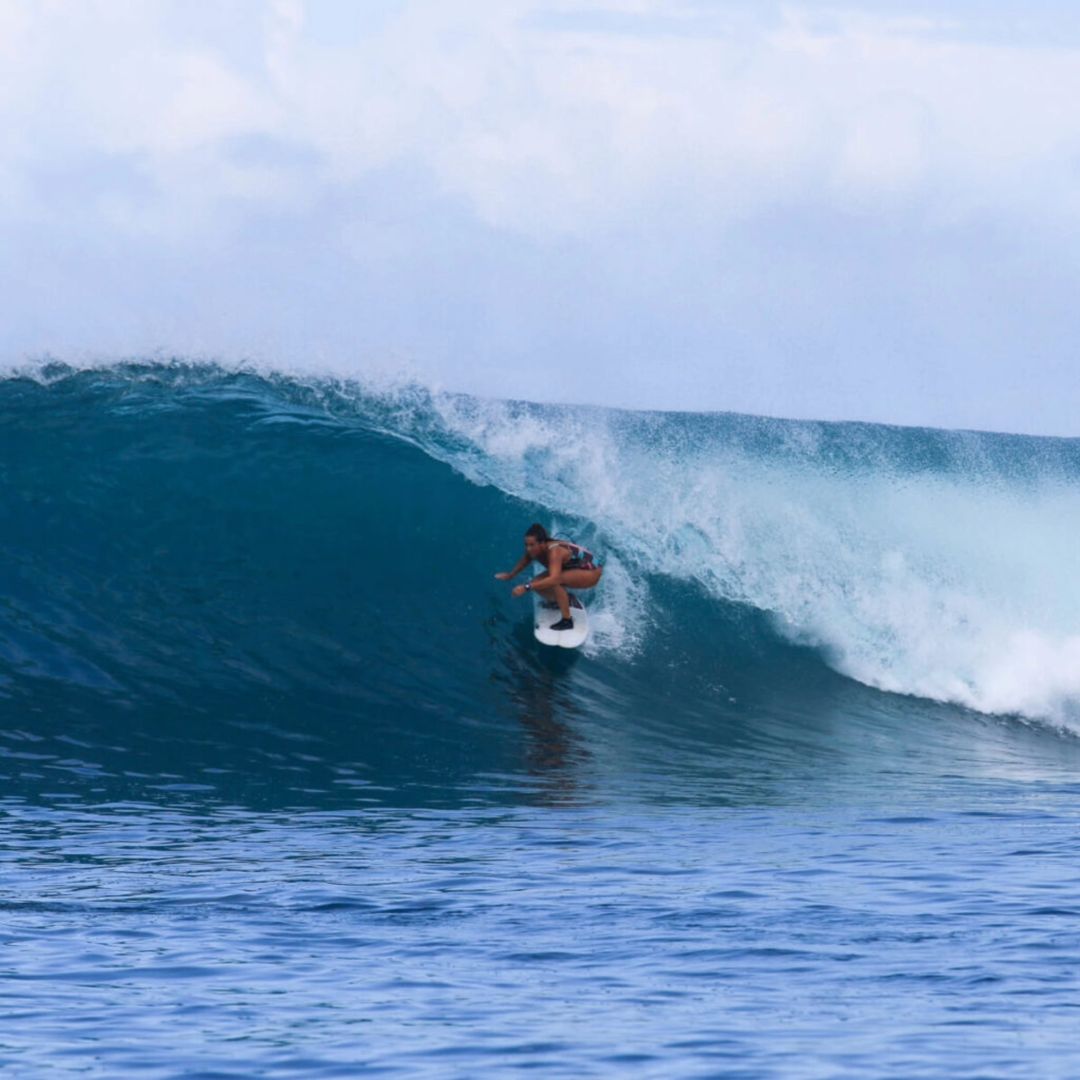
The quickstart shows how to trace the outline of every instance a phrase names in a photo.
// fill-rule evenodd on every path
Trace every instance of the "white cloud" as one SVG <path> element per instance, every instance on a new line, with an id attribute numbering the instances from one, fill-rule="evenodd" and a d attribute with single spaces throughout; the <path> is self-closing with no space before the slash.
<path id="1" fill-rule="evenodd" d="M 494 349 L 474 327 L 501 325 L 500 348 L 530 333 L 551 353 L 621 356 L 630 348 L 678 355 L 689 386 L 722 365 L 725 393 L 740 375 L 765 407 L 794 411 L 776 388 L 806 367 L 805 386 L 853 385 L 855 362 L 828 358 L 873 347 L 890 348 L 894 366 L 913 350 L 940 348 L 975 360 L 997 341 L 1023 340 L 1026 326 L 997 326 L 1014 311 L 1062 331 L 1064 314 L 1039 308 L 1073 291 L 1065 256 L 1049 262 L 1032 245 L 1074 229 L 1080 214 L 1080 52 L 1066 43 L 1010 44 L 991 0 L 903 18 L 805 1 L 788 5 L 607 0 L 601 3 L 456 0 L 239 0 L 211 7 L 172 0 L 0 0 L 0 238 L 12 268 L 34 262 L 76 293 L 100 263 L 182 267 L 191 312 L 176 309 L 172 284 L 142 289 L 123 314 L 159 306 L 155 343 L 177 348 L 174 330 L 199 317 L 201 340 L 215 340 L 207 309 L 227 311 L 229 349 L 262 335 L 295 294 L 294 340 L 307 330 L 312 297 L 340 297 L 331 313 L 339 339 L 358 332 L 347 317 L 379 325 L 387 345 L 407 326 L 419 351 Z M 49 346 L 44 298 L 21 324 L 18 347 Z M 99 290 L 85 301 L 100 326 L 120 325 Z M 911 397 L 939 374 L 911 360 Z M 1049 364 L 1065 367 L 1063 340 L 1041 342 Z M 1001 252 L 1021 251 L 1003 279 L 989 269 Z M 970 255 L 970 228 L 999 248 Z M 967 20 L 991 5 L 996 33 Z M 925 265 L 950 282 L 947 296 L 925 279 Z M 641 385 L 670 387 L 642 361 Z M 755 397 L 711 399 L 753 409 Z M 884 347 L 873 333 L 892 319 Z"/>
<path id="2" fill-rule="evenodd" d="M 467 200 L 481 221 L 526 232 L 563 231 L 577 235 L 630 217 L 668 187 L 698 201 L 711 218 L 758 212 L 778 198 L 889 200 L 898 193 L 948 193 L 955 207 L 994 205 L 1007 212 L 1074 212 L 1073 158 L 1080 144 L 1080 116 L 1073 107 L 1080 85 L 1076 51 L 967 44 L 933 36 L 934 23 L 812 11 L 793 5 L 774 26 L 732 19 L 729 33 L 694 34 L 694 9 L 643 2 L 603 5 L 629 19 L 682 15 L 683 33 L 657 35 L 550 29 L 536 18 L 553 7 L 519 0 L 493 5 L 467 0 L 415 1 L 366 33 L 344 35 L 341 47 L 305 34 L 310 6 L 299 0 L 268 2 L 245 25 L 260 62 L 241 66 L 231 40 L 175 41 L 176 8 L 149 0 L 89 0 L 77 5 L 4 0 L 0 7 L 0 52 L 5 60 L 0 109 L 7 133 L 0 164 L 10 174 L 86 150 L 135 156 L 159 186 L 163 213 L 243 197 L 276 201 L 290 187 L 223 161 L 222 143 L 243 135 L 270 136 L 308 147 L 322 165 L 309 182 L 333 186 L 403 159 L 424 165 L 448 191 Z M 360 19 L 351 5 L 324 3 L 342 24 Z M 182 17 L 198 23 L 198 7 Z"/>

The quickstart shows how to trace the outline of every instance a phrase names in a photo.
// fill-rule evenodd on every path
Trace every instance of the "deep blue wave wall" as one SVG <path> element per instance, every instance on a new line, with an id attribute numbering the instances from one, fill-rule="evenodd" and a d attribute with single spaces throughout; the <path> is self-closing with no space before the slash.
<path id="1" fill-rule="evenodd" d="M 696 538 L 687 526 L 653 564 L 612 524 L 611 495 L 594 519 L 574 505 L 576 473 L 528 466 L 541 499 L 497 482 L 512 455 L 475 436 L 475 403 L 438 411 L 423 394 L 403 397 L 211 367 L 129 365 L 81 372 L 55 367 L 0 382 L 0 710 L 11 784 L 97 784 L 103 794 L 214 788 L 231 797 L 297 802 L 334 793 L 370 800 L 496 796 L 513 778 L 535 773 L 542 787 L 569 761 L 612 776 L 622 768 L 657 777 L 655 755 L 729 794 L 740 784 L 766 784 L 776 761 L 810 760 L 840 713 L 897 733 L 942 720 L 928 704 L 914 720 L 904 698 L 878 693 L 835 673 L 825 644 L 786 631 L 776 612 L 742 597 L 718 595 L 711 579 L 676 572 Z M 524 527 L 537 517 L 604 545 L 613 573 L 598 645 L 588 656 L 552 656 L 532 641 L 527 604 L 511 601 L 491 573 L 513 563 Z M 673 429 L 650 422 L 649 439 L 628 445 L 655 447 L 661 475 L 669 467 Z M 750 427 L 757 457 L 790 454 L 793 439 Z M 504 440 L 535 423 L 537 407 L 523 406 L 500 427 Z M 834 469 L 839 450 L 818 445 L 818 459 Z M 727 444 L 737 437 L 750 421 L 728 418 Z M 699 453 L 716 432 L 692 439 Z M 722 761 L 715 754 L 717 731 L 724 731 Z M 522 453 L 537 455 L 535 430 Z"/>

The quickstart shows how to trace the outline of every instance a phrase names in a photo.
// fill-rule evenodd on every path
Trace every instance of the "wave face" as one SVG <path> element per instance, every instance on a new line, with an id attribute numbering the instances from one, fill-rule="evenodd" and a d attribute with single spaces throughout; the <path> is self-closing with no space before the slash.
<path id="1" fill-rule="evenodd" d="M 447 713 L 475 725 L 498 697 L 491 657 L 509 671 L 531 647 L 524 608 L 507 599 L 490 574 L 513 563 L 524 528 L 534 517 L 604 553 L 609 570 L 595 599 L 592 677 L 631 692 L 693 695 L 673 707 L 697 712 L 718 701 L 784 684 L 792 670 L 834 672 L 878 690 L 1070 726 L 1080 719 L 1080 447 L 1077 441 L 716 415 L 654 413 L 488 401 L 408 386 L 372 386 L 181 364 L 126 364 L 88 371 L 51 364 L 0 380 L 0 466 L 5 494 L 0 557 L 0 696 L 23 709 L 84 712 L 100 701 L 123 710 L 155 709 L 181 727 L 221 714 L 271 727 L 283 708 L 331 719 L 362 711 L 444 739 Z M 670 680 L 680 664 L 694 673 Z"/>

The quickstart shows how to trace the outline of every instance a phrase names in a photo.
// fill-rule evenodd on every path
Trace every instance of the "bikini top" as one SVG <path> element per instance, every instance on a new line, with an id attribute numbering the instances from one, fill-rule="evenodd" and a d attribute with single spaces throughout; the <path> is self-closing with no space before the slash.
<path id="1" fill-rule="evenodd" d="M 567 540 L 551 539 L 549 545 L 556 545 L 570 549 L 570 559 L 563 563 L 564 568 L 583 565 L 592 565 L 594 558 L 593 553 L 582 546 Z M 544 566 L 548 565 L 546 556 L 542 561 Z"/>

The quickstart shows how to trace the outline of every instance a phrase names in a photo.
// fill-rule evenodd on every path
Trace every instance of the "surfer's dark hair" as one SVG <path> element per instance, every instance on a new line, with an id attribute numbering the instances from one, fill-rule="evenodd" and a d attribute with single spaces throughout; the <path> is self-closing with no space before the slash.
<path id="1" fill-rule="evenodd" d="M 533 537 L 541 543 L 546 542 L 550 539 L 546 530 L 541 524 L 534 523 L 526 530 L 525 537 Z"/>

